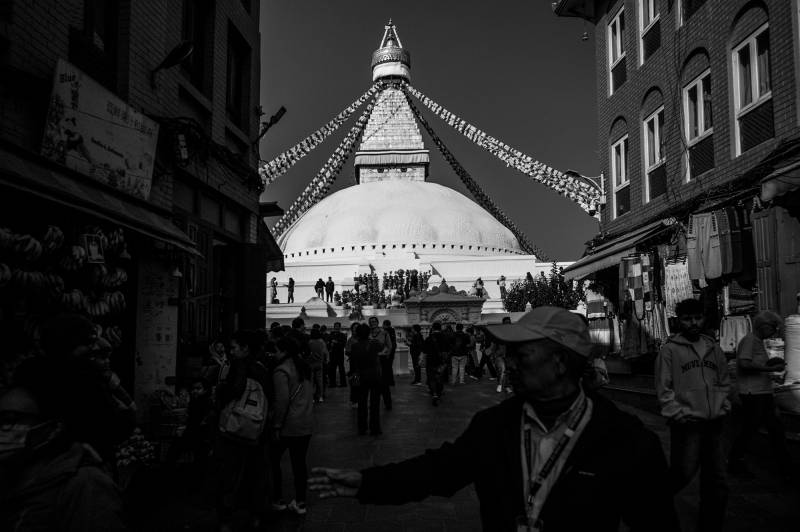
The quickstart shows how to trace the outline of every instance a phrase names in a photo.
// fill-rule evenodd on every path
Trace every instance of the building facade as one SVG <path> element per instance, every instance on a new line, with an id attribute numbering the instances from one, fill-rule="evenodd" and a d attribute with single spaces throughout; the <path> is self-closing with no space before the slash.
<path id="1" fill-rule="evenodd" d="M 566 269 L 570 277 L 595 281 L 610 303 L 625 317 L 622 306 L 639 303 L 624 263 L 638 256 L 651 271 L 654 300 L 666 301 L 665 318 L 670 316 L 669 291 L 703 298 L 714 328 L 725 330 L 727 320 L 740 319 L 758 309 L 771 309 L 786 315 L 797 311 L 796 295 L 800 287 L 795 252 L 799 230 L 793 171 L 800 152 L 800 83 L 800 3 L 793 0 L 736 1 L 708 0 L 563 0 L 553 4 L 557 16 L 582 18 L 595 25 L 596 88 L 598 116 L 598 147 L 606 184 L 600 235 L 588 244 L 586 256 Z M 720 267 L 702 269 L 709 256 Z M 670 285 L 679 271 L 684 286 Z"/>
<path id="2" fill-rule="evenodd" d="M 235 328 L 263 326 L 264 270 L 281 268 L 282 258 L 260 215 L 259 195 L 263 187 L 256 169 L 259 115 L 259 3 L 243 0 L 182 0 L 178 1 L 72 0 L 63 2 L 4 2 L 0 15 L 0 185 L 5 207 L 0 224 L 13 233 L 44 242 L 41 228 L 55 225 L 77 248 L 98 236 L 103 250 L 95 261 L 78 258 L 66 271 L 57 266 L 66 251 L 53 244 L 52 257 L 26 258 L 7 252 L 2 258 L 12 271 L 50 273 L 59 278 L 53 291 L 73 295 L 72 301 L 56 292 L 32 318 L 32 329 L 54 312 L 68 310 L 84 313 L 106 331 L 118 326 L 123 335 L 114 366 L 140 401 L 175 377 L 190 377 L 198 368 L 210 340 L 229 335 Z M 19 300 L 31 284 L 5 289 L 3 320 L 10 323 L 21 310 Z M 108 295 L 112 287 L 123 293 L 125 304 Z M 115 283 L 102 278 L 122 270 Z M 98 301 L 114 299 L 107 308 Z M 101 280 L 85 283 L 81 277 Z M 117 244 L 123 234 L 125 246 Z"/>

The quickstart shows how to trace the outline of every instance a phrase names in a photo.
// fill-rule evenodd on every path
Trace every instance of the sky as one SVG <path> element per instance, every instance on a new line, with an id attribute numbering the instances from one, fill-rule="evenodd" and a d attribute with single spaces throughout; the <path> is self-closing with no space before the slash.
<path id="1" fill-rule="evenodd" d="M 261 158 L 268 161 L 326 123 L 371 86 L 371 54 L 378 46 L 389 17 L 394 21 L 402 44 L 411 54 L 411 84 L 430 98 L 473 125 L 523 153 L 560 170 L 574 169 L 584 175 L 597 176 L 601 170 L 597 153 L 594 55 L 593 40 L 581 41 L 584 30 L 592 34 L 595 27 L 578 19 L 556 17 L 548 0 L 266 0 L 261 2 L 261 104 L 268 118 L 284 105 L 288 112 L 267 132 L 260 146 Z M 456 158 L 511 220 L 553 260 L 576 261 L 583 253 L 584 243 L 598 233 L 598 222 L 569 200 L 512 168 L 466 139 L 420 105 L 422 112 Z M 363 106 L 340 130 L 268 187 L 261 199 L 287 208 L 322 166 L 356 118 Z M 432 152 L 429 180 L 455 189 L 472 198 L 420 126 L 426 146 Z M 354 183 L 352 157 L 337 179 L 332 192 Z"/>

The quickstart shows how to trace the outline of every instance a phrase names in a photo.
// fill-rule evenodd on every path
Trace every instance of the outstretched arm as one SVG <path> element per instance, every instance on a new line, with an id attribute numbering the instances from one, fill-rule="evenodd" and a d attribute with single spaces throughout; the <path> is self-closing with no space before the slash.
<path id="1" fill-rule="evenodd" d="M 357 497 L 362 503 L 381 504 L 402 504 L 423 499 L 431 495 L 448 497 L 474 481 L 475 469 L 464 465 L 475 463 L 480 447 L 478 439 L 483 431 L 475 427 L 477 415 L 464 433 L 452 443 L 448 442 L 437 449 L 427 451 L 421 455 L 401 462 L 374 467 L 359 471 L 343 469 L 315 468 L 309 481 L 309 489 L 319 492 L 321 497 Z"/>

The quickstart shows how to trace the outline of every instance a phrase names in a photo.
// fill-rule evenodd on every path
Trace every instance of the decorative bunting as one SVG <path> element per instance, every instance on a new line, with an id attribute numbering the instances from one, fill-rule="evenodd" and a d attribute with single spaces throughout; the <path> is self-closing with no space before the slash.
<path id="1" fill-rule="evenodd" d="M 414 104 L 405 88 L 411 86 L 404 86 L 404 93 L 409 105 L 416 118 L 425 129 L 443 156 L 476 200 L 479 205 L 487 211 L 512 232 L 519 242 L 521 246 L 527 253 L 535 255 L 539 261 L 549 261 L 548 257 L 536 246 L 530 242 L 524 234 L 493 201 L 481 188 L 471 176 L 455 158 L 439 137 L 433 130 Z"/>
<path id="2" fill-rule="evenodd" d="M 547 186 L 578 204 L 586 213 L 596 210 L 600 200 L 601 193 L 597 188 L 587 182 L 569 176 L 542 163 L 537 161 L 515 149 L 488 135 L 484 132 L 461 119 L 426 96 L 409 84 L 404 84 L 404 89 L 450 126 L 477 145 L 483 148 L 502 161 L 509 167 L 513 167 L 522 173 Z"/>
<path id="3" fill-rule="evenodd" d="M 326 124 L 295 145 L 260 167 L 259 172 L 265 187 L 270 185 L 274 180 L 287 172 L 290 168 L 314 149 L 333 133 L 368 99 L 374 96 L 383 85 L 378 81 L 356 100 Z"/>
<path id="4" fill-rule="evenodd" d="M 272 229 L 274 235 L 278 236 L 283 234 L 305 212 L 326 197 L 332 184 L 340 172 L 344 164 L 349 158 L 368 121 L 376 101 L 374 98 L 366 107 L 351 129 L 308 185 L 286 211 Z"/>

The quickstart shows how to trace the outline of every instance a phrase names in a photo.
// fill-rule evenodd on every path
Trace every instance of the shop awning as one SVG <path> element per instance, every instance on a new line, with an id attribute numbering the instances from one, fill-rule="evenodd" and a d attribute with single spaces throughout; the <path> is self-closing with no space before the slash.
<path id="1" fill-rule="evenodd" d="M 760 196 L 762 201 L 771 201 L 778 197 L 800 188 L 800 160 L 795 160 L 776 169 L 761 181 L 761 192 Z"/>
<path id="2" fill-rule="evenodd" d="M 90 183 L 68 176 L 67 171 L 56 170 L 50 162 L 37 161 L 16 152 L 0 147 L 0 186 L 11 188 L 50 201 L 66 206 L 132 230 L 141 234 L 176 247 L 191 254 L 200 255 L 191 239 L 167 218 L 150 210 L 142 205 L 138 205 L 133 199 L 127 200 L 116 194 L 104 191 Z"/>
<path id="3" fill-rule="evenodd" d="M 591 255 L 587 255 L 564 269 L 564 275 L 567 280 L 580 279 L 599 270 L 618 265 L 621 259 L 633 252 L 638 244 L 672 227 L 675 223 L 673 219 L 655 221 L 597 247 Z"/>

